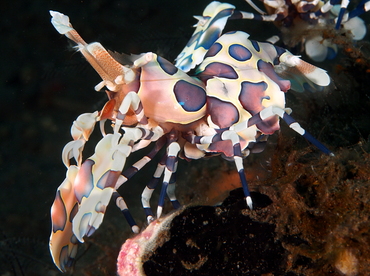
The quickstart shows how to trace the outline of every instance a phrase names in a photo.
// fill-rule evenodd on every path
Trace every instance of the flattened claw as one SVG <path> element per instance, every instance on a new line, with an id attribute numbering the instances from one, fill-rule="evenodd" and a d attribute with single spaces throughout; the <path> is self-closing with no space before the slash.
<path id="1" fill-rule="evenodd" d="M 78 203 L 74 193 L 73 185 L 79 170 L 77 166 L 70 166 L 67 172 L 66 178 L 58 188 L 54 202 L 51 209 L 52 230 L 50 238 L 49 248 L 54 262 L 61 272 L 65 272 L 67 267 L 71 267 L 77 252 L 78 243 L 72 231 L 72 222 L 73 217 L 77 211 Z"/>
<path id="2" fill-rule="evenodd" d="M 118 132 L 115 134 L 108 134 L 102 138 L 95 148 L 95 154 L 85 161 L 82 165 L 76 179 L 74 187 L 76 197 L 79 203 L 79 209 L 73 220 L 73 232 L 79 241 L 83 243 L 83 237 L 92 235 L 102 222 L 103 220 L 106 208 L 114 191 L 117 182 L 123 182 L 119 178 L 127 157 L 131 152 L 131 147 L 125 144 L 120 144 L 126 140 L 119 140 L 121 136 Z"/>
<path id="3" fill-rule="evenodd" d="M 99 227 L 103 220 L 105 213 L 106 208 L 108 204 L 113 193 L 114 189 L 110 187 L 103 189 L 94 189 L 91 193 L 88 198 L 85 198 L 81 204 L 80 208 L 73 221 L 73 231 L 80 242 L 84 243 L 83 236 L 91 236 Z"/>

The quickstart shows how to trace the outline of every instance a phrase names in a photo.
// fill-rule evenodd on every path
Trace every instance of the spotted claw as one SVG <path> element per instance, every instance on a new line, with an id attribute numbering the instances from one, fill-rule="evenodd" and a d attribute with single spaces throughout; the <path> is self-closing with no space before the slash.
<path id="1" fill-rule="evenodd" d="M 67 268 L 72 266 L 77 252 L 78 243 L 76 238 L 72 231 L 72 220 L 78 208 L 78 203 L 74 193 L 74 184 L 79 170 L 77 166 L 70 166 L 67 171 L 66 178 L 58 188 L 54 202 L 51 209 L 52 230 L 50 238 L 49 248 L 54 262 L 61 272 L 65 272 Z"/>
<path id="2" fill-rule="evenodd" d="M 81 243 L 84 236 L 91 236 L 100 225 L 102 223 L 106 208 L 114 191 L 116 185 L 122 182 L 121 172 L 125 164 L 126 158 L 131 152 L 131 147 L 126 144 L 120 143 L 121 136 L 118 132 L 114 134 L 108 134 L 97 144 L 94 155 L 87 159 L 82 165 L 75 181 L 75 193 L 79 206 L 78 211 L 72 222 L 73 226 L 73 232 Z"/>

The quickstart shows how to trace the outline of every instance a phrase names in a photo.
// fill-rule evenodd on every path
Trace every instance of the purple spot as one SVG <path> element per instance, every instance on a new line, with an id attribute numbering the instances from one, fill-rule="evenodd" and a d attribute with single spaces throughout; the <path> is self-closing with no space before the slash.
<path id="1" fill-rule="evenodd" d="M 203 36 L 202 38 L 202 42 L 198 44 L 195 48 L 195 50 L 198 48 L 202 47 L 207 50 L 213 45 L 216 40 L 220 37 L 221 31 L 219 28 L 212 26 L 208 29 L 208 32 L 205 32 L 204 38 Z"/>
<path id="2" fill-rule="evenodd" d="M 78 203 L 76 202 L 72 209 L 70 213 L 69 220 L 72 224 L 73 217 L 74 218 L 78 211 Z"/>
<path id="3" fill-rule="evenodd" d="M 218 126 L 221 128 L 227 128 L 236 123 L 239 119 L 239 114 L 237 108 L 231 103 L 222 101 L 222 100 L 212 97 L 208 97 L 207 102 L 207 112 L 210 116 L 212 121 L 213 122 Z"/>
<path id="4" fill-rule="evenodd" d="M 199 32 L 195 34 L 191 37 L 186 46 L 188 46 L 188 47 L 192 45 L 195 41 L 197 41 L 202 33 L 203 32 Z"/>
<path id="5" fill-rule="evenodd" d="M 252 83 L 245 81 L 244 83 L 243 81 L 239 99 L 244 109 L 248 111 L 253 115 L 258 113 L 264 109 L 262 102 L 263 99 L 267 99 L 270 98 L 264 94 L 268 86 L 265 82 Z M 257 123 L 256 126 L 262 133 L 267 134 L 271 134 L 275 132 L 275 131 L 279 129 L 279 120 L 277 116 L 273 116 Z M 256 122 L 251 123 L 255 124 Z"/>
<path id="6" fill-rule="evenodd" d="M 260 50 L 260 47 L 258 42 L 254 40 L 250 40 L 252 45 L 257 52 L 261 51 Z"/>
<path id="7" fill-rule="evenodd" d="M 53 204 L 53 209 L 54 209 L 58 210 L 57 215 L 52 214 L 52 227 L 53 233 L 55 233 L 59 230 L 63 231 L 65 227 L 67 220 L 67 214 L 64 202 L 63 201 L 60 194 L 60 190 L 58 190 Z"/>
<path id="8" fill-rule="evenodd" d="M 239 44 L 234 44 L 230 46 L 228 50 L 230 56 L 236 60 L 239 61 L 244 61 L 248 60 L 252 57 L 252 53 L 245 47 Z"/>
<path id="9" fill-rule="evenodd" d="M 157 61 L 160 66 L 164 72 L 165 71 L 167 74 L 171 75 L 175 75 L 178 70 L 178 68 L 176 67 L 171 63 L 165 59 L 159 56 L 157 56 Z"/>
<path id="10" fill-rule="evenodd" d="M 221 31 L 220 27 L 215 24 L 215 22 L 216 22 L 222 18 L 227 18 L 231 16 L 234 10 L 235 9 L 227 9 L 220 11 L 212 20 L 209 24 L 209 26 L 210 26 L 206 32 L 202 32 L 201 35 L 201 42 L 194 48 L 196 49 L 200 47 L 202 47 L 207 50 L 210 49 L 214 42 L 220 37 Z"/>
<path id="11" fill-rule="evenodd" d="M 88 158 L 81 166 L 81 167 L 76 177 L 74 185 L 74 190 L 76 198 L 80 204 L 83 197 L 88 197 L 93 189 L 94 186 L 93 183 L 92 166 L 96 163 Z"/>
<path id="12" fill-rule="evenodd" d="M 103 190 L 104 189 L 108 187 L 112 187 L 111 188 L 115 187 L 115 185 L 117 181 L 120 174 L 120 172 L 118 171 L 112 171 L 108 170 L 110 171 L 105 172 L 101 178 L 99 179 L 97 183 L 97 187 Z"/>
<path id="13" fill-rule="evenodd" d="M 241 91 L 239 96 L 239 100 L 242 105 L 244 109 L 251 113 L 253 115 L 254 115 L 259 112 L 264 108 L 262 105 L 262 101 L 265 97 L 265 92 L 268 86 L 266 82 L 262 81 L 257 83 L 247 82 L 249 81 L 244 81 L 241 85 Z"/>
<path id="14" fill-rule="evenodd" d="M 220 141 L 212 143 L 210 145 L 207 150 L 207 152 L 213 152 L 222 153 L 223 155 L 223 157 L 233 157 L 234 155 L 233 146 L 231 140 L 223 140 L 225 141 Z"/>
<path id="15" fill-rule="evenodd" d="M 223 78 L 231 79 L 235 79 L 239 78 L 235 70 L 229 65 L 217 62 L 214 62 L 207 65 L 204 71 L 200 73 L 198 77 L 204 82 L 205 82 L 209 79 L 214 77 L 215 76 Z"/>
<path id="16" fill-rule="evenodd" d="M 281 91 L 286 92 L 290 89 L 291 85 L 290 81 L 288 80 L 286 80 L 277 75 L 277 74 L 274 70 L 274 68 L 272 64 L 270 63 L 268 63 L 260 59 L 257 63 L 257 66 L 259 71 L 264 73 L 267 76 L 274 82 L 278 85 Z"/>
<path id="17" fill-rule="evenodd" d="M 178 102 L 185 111 L 190 112 L 195 112 L 201 109 L 206 103 L 206 94 L 205 90 L 201 87 L 197 85 L 188 82 L 184 80 L 180 80 L 175 84 L 174 89 L 174 93 Z"/>
<path id="18" fill-rule="evenodd" d="M 209 57 L 213 57 L 214 56 L 222 49 L 222 45 L 221 44 L 216 42 L 217 43 L 214 43 L 207 53 L 206 52 L 205 58 Z"/>
<path id="19" fill-rule="evenodd" d="M 278 46 L 274 46 L 277 52 L 277 55 L 280 56 L 287 51 L 286 50 L 286 49 L 283 48 Z"/>
<path id="20" fill-rule="evenodd" d="M 179 65 L 179 69 L 182 70 L 186 70 L 190 69 L 188 67 L 192 64 L 193 60 L 192 59 L 192 55 L 190 55 L 188 56 L 182 60 L 181 64 Z"/>

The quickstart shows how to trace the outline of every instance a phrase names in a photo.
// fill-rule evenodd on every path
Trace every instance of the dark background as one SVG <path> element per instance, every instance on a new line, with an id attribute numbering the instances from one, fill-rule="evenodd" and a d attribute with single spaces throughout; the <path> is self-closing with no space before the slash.
<path id="1" fill-rule="evenodd" d="M 99 77 L 81 55 L 73 50 L 73 45 L 63 36 L 56 32 L 50 22 L 49 10 L 56 10 L 69 16 L 73 25 L 87 42 L 98 41 L 108 49 L 128 53 L 155 52 L 171 60 L 180 52 L 193 32 L 192 26 L 196 21 L 191 15 L 200 15 L 209 1 L 134 1 L 130 0 L 109 1 L 10 1 L 1 4 L 2 15 L 0 21 L 1 34 L 0 99 L 0 234 L 0 275 L 59 275 L 58 271 L 53 264 L 48 251 L 48 240 L 50 233 L 50 208 L 57 188 L 65 177 L 65 169 L 61 161 L 61 150 L 70 139 L 69 129 L 74 119 L 81 113 L 95 111 L 102 107 L 106 101 L 105 94 L 94 92 L 93 87 L 100 81 Z M 355 144 L 368 139 L 368 111 L 369 95 L 366 91 L 369 86 L 369 75 L 363 74 L 367 69 L 355 67 L 363 75 L 342 77 L 337 70 L 341 66 L 345 68 L 353 65 L 353 59 L 343 54 L 335 62 L 325 62 L 319 65 L 328 70 L 336 80 L 323 104 L 326 113 L 309 106 L 295 109 L 296 118 L 307 117 L 305 126 L 316 120 L 312 125 L 312 133 L 321 135 L 321 139 L 333 148 Z M 98 240 L 100 234 L 88 245 L 82 246 L 82 252 L 92 255 L 91 259 L 84 257 L 76 268 L 76 275 L 92 273 L 83 268 L 93 263 L 94 256 L 98 254 L 99 272 L 114 275 L 114 258 L 120 245 L 129 233 L 128 227 L 115 209 L 107 225 L 102 227 L 100 233 L 109 233 L 100 239 L 114 245 L 110 248 Z M 245 30 L 253 39 L 262 40 L 279 32 L 273 24 L 248 21 L 228 23 L 227 29 Z M 288 106 L 299 106 L 303 103 L 311 104 L 315 96 L 298 96 L 294 94 L 288 101 Z M 340 116 L 335 119 L 336 123 L 331 126 L 328 119 L 341 112 L 345 115 L 349 109 L 350 113 L 345 122 Z M 229 1 L 242 10 L 250 10 L 245 1 Z M 102 258 L 107 259 L 107 269 L 102 269 Z M 333 92 L 339 90 L 337 96 L 330 98 Z M 139 201 L 138 193 L 131 202 Z M 145 220 L 143 216 L 137 220 L 141 223 Z M 96 251 L 105 253 L 102 257 Z"/>

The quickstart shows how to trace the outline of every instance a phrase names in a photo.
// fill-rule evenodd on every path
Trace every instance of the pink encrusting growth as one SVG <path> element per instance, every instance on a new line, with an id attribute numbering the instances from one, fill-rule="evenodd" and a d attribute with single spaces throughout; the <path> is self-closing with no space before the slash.
<path id="1" fill-rule="evenodd" d="M 158 219 L 150 223 L 146 229 L 142 232 L 134 237 L 125 241 L 121 248 L 117 261 L 117 274 L 120 276 L 136 276 L 145 275 L 143 271 L 143 263 L 146 261 L 145 256 L 155 251 L 155 249 L 163 244 L 169 237 L 168 231 L 173 218 L 179 213 L 176 212 L 163 218 Z"/>

